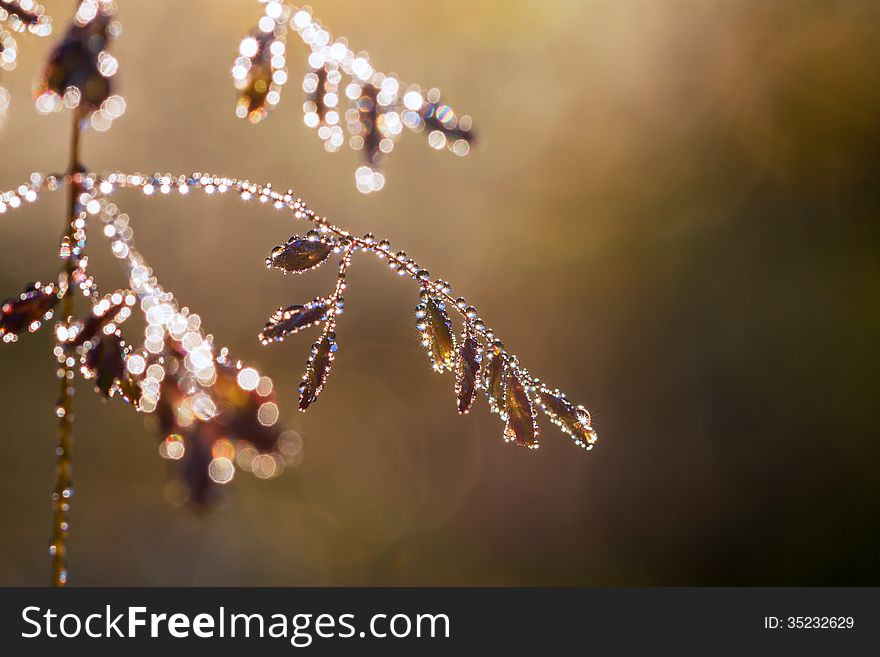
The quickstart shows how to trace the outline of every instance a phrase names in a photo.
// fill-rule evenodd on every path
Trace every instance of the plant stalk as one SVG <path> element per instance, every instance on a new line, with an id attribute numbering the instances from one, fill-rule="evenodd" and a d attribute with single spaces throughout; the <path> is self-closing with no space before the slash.
<path id="1" fill-rule="evenodd" d="M 69 532 L 70 505 L 73 492 L 72 474 L 73 420 L 73 369 L 63 352 L 59 352 L 62 360 L 59 367 L 59 397 L 56 411 L 58 418 L 58 440 L 56 452 L 55 482 L 52 496 L 53 514 L 53 526 L 50 550 L 52 561 L 52 585 L 56 587 L 64 586 L 68 583 L 67 540 Z M 65 286 L 62 299 L 61 320 L 65 322 L 74 314 L 75 293 L 73 276 L 77 264 L 73 250 L 75 235 L 75 221 L 78 215 L 78 197 L 81 191 L 80 178 L 82 169 L 79 162 L 82 112 L 74 108 L 70 144 L 70 157 L 67 174 L 68 196 L 65 231 L 62 237 L 62 250 L 67 250 L 60 278 Z"/>

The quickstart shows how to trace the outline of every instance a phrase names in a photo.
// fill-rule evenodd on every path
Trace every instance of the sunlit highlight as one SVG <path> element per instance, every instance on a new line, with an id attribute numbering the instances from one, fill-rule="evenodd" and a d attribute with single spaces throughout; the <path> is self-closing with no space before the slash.
<path id="1" fill-rule="evenodd" d="M 303 107 L 305 126 L 316 130 L 327 152 L 337 152 L 347 143 L 351 149 L 362 152 L 364 163 L 355 173 L 355 186 L 362 194 L 382 190 L 386 182 L 380 166 L 394 148 L 405 127 L 416 132 L 428 131 L 429 146 L 437 150 L 447 149 L 459 156 L 468 155 L 473 138 L 471 117 L 457 115 L 449 104 L 441 103 L 439 89 L 430 89 L 424 94 L 418 85 L 405 85 L 393 74 L 386 74 L 374 69 L 366 52 L 353 52 L 345 38 L 335 38 L 314 18 L 308 8 L 299 9 L 284 2 L 264 2 L 265 13 L 252 35 L 242 40 L 232 71 L 235 84 L 242 94 L 236 107 L 236 115 L 255 123 L 263 119 L 280 100 L 280 88 L 288 79 L 284 58 L 285 36 L 289 27 L 310 49 L 307 60 L 310 71 L 305 74 L 301 85 L 306 97 Z"/>

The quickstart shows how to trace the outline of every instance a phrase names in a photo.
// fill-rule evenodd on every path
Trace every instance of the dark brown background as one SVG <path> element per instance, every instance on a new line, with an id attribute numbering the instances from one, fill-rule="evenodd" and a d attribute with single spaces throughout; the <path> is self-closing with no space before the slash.
<path id="1" fill-rule="evenodd" d="M 354 190 L 355 153 L 328 154 L 302 123 L 298 87 L 306 50 L 291 45 L 291 81 L 276 112 L 257 128 L 235 119 L 229 70 L 238 40 L 260 16 L 257 2 L 121 2 L 120 80 L 129 110 L 109 133 L 86 135 L 85 160 L 94 170 L 210 171 L 293 187 L 316 208 L 352 230 L 385 236 L 456 286 L 533 372 L 592 408 L 601 440 L 596 450 L 585 454 L 549 425 L 538 453 L 502 444 L 498 420 L 482 406 L 463 419 L 455 414 L 451 377 L 431 374 L 412 325 L 416 289 L 368 258 L 355 262 L 339 334 L 341 349 L 327 389 L 309 415 L 297 414 L 295 396 L 310 337 L 262 349 L 254 336 L 274 307 L 309 299 L 331 286 L 330 269 L 293 279 L 263 268 L 269 248 L 301 228 L 267 209 L 225 198 L 145 199 L 129 193 L 118 200 L 132 216 L 139 244 L 166 286 L 204 317 L 209 331 L 274 377 L 281 394 L 283 418 L 306 439 L 302 466 L 268 482 L 239 472 L 223 508 L 204 518 L 164 501 L 165 466 L 140 416 L 78 388 L 71 570 L 73 584 L 557 584 L 879 584 L 877 407 L 880 319 L 877 179 L 880 149 L 880 12 L 872 2 L 655 1 L 553 2 L 321 2 L 315 14 L 385 70 L 442 90 L 457 109 L 474 115 L 484 143 L 466 160 L 430 150 L 416 135 L 406 135 L 387 164 L 388 184 L 381 194 L 364 197 Z M 46 332 L 0 349 L 0 584 L 46 584 L 55 392 L 50 334 Z M 27 39 L 18 69 L 1 80 L 13 92 L 13 113 L 0 139 L 0 189 L 16 185 L 31 171 L 64 168 L 68 115 L 36 116 L 29 91 L 49 44 Z M 0 297 L 52 272 L 64 208 L 60 195 L 0 219 Z M 106 289 L 123 281 L 98 234 L 92 262 Z M 58 19 L 69 15 L 71 2 L 47 3 Z"/>

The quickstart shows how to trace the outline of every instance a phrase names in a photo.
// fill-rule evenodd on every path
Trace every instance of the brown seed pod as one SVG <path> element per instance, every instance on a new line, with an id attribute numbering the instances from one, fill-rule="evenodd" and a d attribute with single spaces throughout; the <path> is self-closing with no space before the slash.
<path id="1" fill-rule="evenodd" d="M 241 363 L 232 361 L 228 357 L 221 362 L 218 362 L 217 379 L 213 387 L 213 393 L 218 403 L 219 413 L 215 420 L 225 428 L 228 437 L 249 443 L 260 452 L 267 453 L 275 450 L 283 428 L 277 421 L 278 417 L 276 398 L 273 389 L 261 390 L 258 384 L 259 375 L 255 369 L 246 367 Z"/>
<path id="2" fill-rule="evenodd" d="M 381 156 L 380 144 L 382 137 L 377 123 L 378 115 L 378 105 L 377 100 L 378 90 L 373 84 L 365 84 L 362 88 L 361 94 L 357 104 L 362 136 L 364 143 L 363 149 L 366 162 L 370 165 L 377 165 Z"/>
<path id="3" fill-rule="evenodd" d="M 90 20 L 82 24 L 73 21 L 64 37 L 54 48 L 50 54 L 43 77 L 38 86 L 38 93 L 53 92 L 63 98 L 69 88 L 78 90 L 77 105 L 84 107 L 87 111 L 97 111 L 112 93 L 111 78 L 102 72 L 101 58 L 106 56 L 106 50 L 110 37 L 111 16 L 100 11 Z"/>
<path id="4" fill-rule="evenodd" d="M 424 102 L 419 112 L 420 116 L 430 130 L 436 130 L 442 132 L 449 141 L 463 140 L 469 144 L 475 142 L 475 134 L 470 128 L 466 128 L 456 119 L 454 114 L 448 106 L 438 102 Z"/>
<path id="5" fill-rule="evenodd" d="M 321 66 L 313 71 L 317 79 L 314 91 L 309 92 L 306 96 L 307 102 L 313 102 L 315 107 L 314 111 L 317 115 L 320 122 L 324 122 L 327 109 L 324 98 L 326 92 L 327 78 L 327 71 L 325 67 Z"/>
<path id="6" fill-rule="evenodd" d="M 27 30 L 37 34 L 47 35 L 51 30 L 51 21 L 42 6 L 34 2 L 23 3 L 19 0 L 0 0 L 0 22 L 8 22 L 13 31 L 21 32 Z"/>
<path id="7" fill-rule="evenodd" d="M 455 388 L 458 412 L 463 414 L 469 411 L 475 399 L 482 358 L 482 350 L 478 341 L 469 333 L 465 333 L 457 358 L 455 368 Z"/>
<path id="8" fill-rule="evenodd" d="M 506 440 L 514 442 L 518 445 L 533 448 L 538 448 L 539 431 L 536 420 L 536 414 L 525 387 L 515 370 L 509 367 L 506 379 L 505 411 L 506 419 L 504 434 Z"/>
<path id="9" fill-rule="evenodd" d="M 185 450 L 180 461 L 179 479 L 187 491 L 187 501 L 194 509 L 203 511 L 209 509 L 216 498 L 218 488 L 210 476 L 210 468 L 213 457 L 212 446 L 223 436 L 223 427 L 216 422 L 212 421 L 196 421 L 181 434 L 173 434 L 182 437 L 185 446 Z"/>
<path id="10" fill-rule="evenodd" d="M 597 439 L 597 433 L 592 429 L 590 413 L 581 406 L 576 406 L 566 399 L 564 395 L 557 390 L 552 392 L 545 387 L 539 387 L 536 396 L 536 402 L 554 423 L 565 433 L 569 435 L 576 444 L 589 450 Z"/>
<path id="11" fill-rule="evenodd" d="M 84 369 L 95 379 L 96 388 L 104 398 L 110 396 L 110 391 L 116 382 L 125 378 L 124 343 L 118 333 L 108 334 L 102 334 L 83 356 L 82 361 Z"/>
<path id="12" fill-rule="evenodd" d="M 261 117 L 266 112 L 267 98 L 272 82 L 271 52 L 269 47 L 274 39 L 270 34 L 262 33 L 254 37 L 257 44 L 257 52 L 250 60 L 250 66 L 242 93 L 240 104 L 246 108 L 247 116 L 254 120 L 255 115 Z"/>
<path id="13" fill-rule="evenodd" d="M 294 235 L 285 243 L 274 247 L 266 261 L 267 267 L 280 269 L 285 273 L 301 273 L 315 268 L 325 263 L 333 250 L 333 244 L 320 238 L 315 231 L 310 231 L 305 237 Z"/>
<path id="14" fill-rule="evenodd" d="M 137 383 L 138 382 L 126 373 L 116 382 L 116 390 L 121 397 L 127 402 L 137 408 L 141 397 L 141 390 Z"/>
<path id="15" fill-rule="evenodd" d="M 93 306 L 92 314 L 84 320 L 75 322 L 68 327 L 68 335 L 67 344 L 72 347 L 78 347 L 91 340 L 110 323 L 121 323 L 127 319 L 130 313 L 130 307 L 135 303 L 135 297 L 130 290 L 117 290 Z"/>
<path id="16" fill-rule="evenodd" d="M 236 115 L 241 118 L 246 118 L 253 123 L 260 122 L 279 101 L 282 87 L 286 79 L 285 56 L 285 36 L 287 29 L 287 21 L 281 16 L 270 17 L 265 15 L 250 35 L 241 41 L 239 48 L 239 55 L 235 60 L 232 70 L 236 88 L 241 92 L 236 108 Z"/>
<path id="17" fill-rule="evenodd" d="M 485 390 L 488 398 L 490 410 L 495 413 L 504 414 L 506 394 L 506 366 L 501 351 L 494 348 L 489 350 L 488 359 L 483 368 L 483 387 Z"/>
<path id="18" fill-rule="evenodd" d="M 287 336 L 295 334 L 327 318 L 331 300 L 319 297 L 304 305 L 292 305 L 284 309 L 278 309 L 269 319 L 263 329 L 259 334 L 258 338 L 262 344 L 283 341 Z"/>
<path id="19" fill-rule="evenodd" d="M 55 284 L 44 284 L 37 282 L 28 286 L 18 299 L 10 298 L 0 303 L 0 337 L 5 341 L 10 341 L 17 335 L 27 330 L 33 332 L 39 328 L 43 321 L 52 317 L 52 311 L 60 298 Z"/>
<path id="20" fill-rule="evenodd" d="M 299 407 L 300 411 L 306 411 L 310 404 L 314 402 L 323 389 L 329 374 L 338 347 L 336 343 L 335 334 L 332 330 L 326 330 L 319 340 L 312 346 L 311 352 L 299 390 L 300 394 Z"/>
<path id="21" fill-rule="evenodd" d="M 451 327 L 451 323 L 443 302 L 423 290 L 421 294 L 421 303 L 417 306 L 415 311 L 417 328 L 422 334 L 422 344 L 426 348 L 434 370 L 440 372 L 453 369 L 456 349 L 456 342 Z"/>

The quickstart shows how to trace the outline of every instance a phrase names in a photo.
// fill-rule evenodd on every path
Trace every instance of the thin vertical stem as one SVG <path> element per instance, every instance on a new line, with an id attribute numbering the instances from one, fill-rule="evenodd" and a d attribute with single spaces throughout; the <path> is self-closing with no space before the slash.
<path id="1" fill-rule="evenodd" d="M 72 478 L 73 418 L 73 370 L 64 353 L 60 351 L 62 361 L 59 367 L 59 397 L 56 412 L 59 419 L 56 455 L 55 482 L 52 496 L 53 512 L 53 528 L 50 549 L 52 560 L 52 585 L 58 587 L 66 585 L 68 580 L 67 553 L 67 539 L 69 531 L 70 504 L 73 491 Z M 76 108 L 73 113 L 67 181 L 68 185 L 68 199 L 65 228 L 61 246 L 64 262 L 61 276 L 64 286 L 61 321 L 67 321 L 74 312 L 75 291 L 73 278 L 77 257 L 73 249 L 75 222 L 78 214 L 81 168 L 79 161 L 82 113 Z"/>

